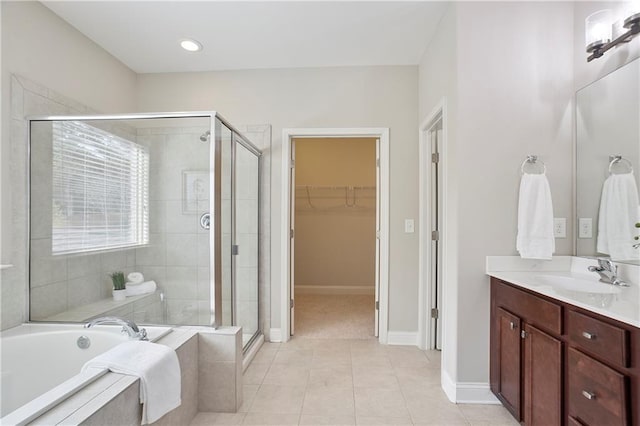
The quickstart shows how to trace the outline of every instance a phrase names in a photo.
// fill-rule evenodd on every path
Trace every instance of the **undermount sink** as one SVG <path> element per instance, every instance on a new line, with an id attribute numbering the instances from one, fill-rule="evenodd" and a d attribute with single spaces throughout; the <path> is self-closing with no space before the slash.
<path id="1" fill-rule="evenodd" d="M 610 284 L 602 283 L 598 281 L 573 277 L 554 275 L 541 275 L 536 278 L 541 284 L 548 285 L 556 289 L 586 293 L 599 294 L 617 294 L 621 292 L 620 288 Z"/>

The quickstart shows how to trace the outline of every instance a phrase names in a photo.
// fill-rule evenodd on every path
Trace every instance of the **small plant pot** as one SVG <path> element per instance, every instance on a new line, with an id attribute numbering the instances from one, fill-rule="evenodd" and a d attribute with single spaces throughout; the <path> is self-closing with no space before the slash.
<path id="1" fill-rule="evenodd" d="M 126 289 L 121 289 L 123 290 L 113 290 L 113 300 L 116 301 L 122 301 L 126 299 Z"/>

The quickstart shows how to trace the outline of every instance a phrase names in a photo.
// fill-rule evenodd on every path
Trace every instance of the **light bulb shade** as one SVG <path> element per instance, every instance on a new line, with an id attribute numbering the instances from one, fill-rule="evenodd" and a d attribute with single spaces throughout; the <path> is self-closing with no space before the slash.
<path id="1" fill-rule="evenodd" d="M 624 28 L 629 29 L 634 25 L 640 24 L 640 0 L 632 0 L 626 4 L 624 12 L 623 24 Z"/>
<path id="2" fill-rule="evenodd" d="M 596 12 L 588 16 L 585 21 L 585 31 L 586 51 L 590 53 L 598 49 L 611 41 L 612 33 L 612 11 L 609 9 L 604 9 Z"/>

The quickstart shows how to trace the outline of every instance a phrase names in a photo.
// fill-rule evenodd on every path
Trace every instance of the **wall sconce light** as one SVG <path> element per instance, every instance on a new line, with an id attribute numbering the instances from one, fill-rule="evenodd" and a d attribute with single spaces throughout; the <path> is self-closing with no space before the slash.
<path id="1" fill-rule="evenodd" d="M 640 10 L 632 10 L 628 16 L 622 22 L 623 30 L 621 34 L 614 39 L 612 33 L 613 26 L 612 11 L 608 9 L 597 11 L 586 18 L 585 23 L 586 52 L 590 54 L 587 59 L 588 62 L 601 57 L 610 49 L 621 43 L 627 43 L 636 35 L 640 33 Z"/>

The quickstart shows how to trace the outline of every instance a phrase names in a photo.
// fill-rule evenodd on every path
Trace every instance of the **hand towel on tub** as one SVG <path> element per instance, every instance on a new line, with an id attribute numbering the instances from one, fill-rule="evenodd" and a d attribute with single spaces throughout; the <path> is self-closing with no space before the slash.
<path id="1" fill-rule="evenodd" d="M 142 273 L 138 272 L 132 272 L 127 275 L 127 282 L 135 285 L 136 284 L 140 284 L 144 282 L 144 277 Z"/>
<path id="2" fill-rule="evenodd" d="M 553 232 L 553 211 L 551 193 L 548 181 L 545 174 L 530 174 L 524 173 L 521 179 L 519 194 L 517 243 L 516 247 L 522 258 L 533 259 L 551 259 L 555 249 L 555 240 Z"/>
<path id="3" fill-rule="evenodd" d="M 166 346 L 145 341 L 132 340 L 120 344 L 106 352 L 90 360 L 82 367 L 82 371 L 92 368 L 107 369 L 116 373 L 135 376 L 140 378 L 140 401 L 143 405 L 142 410 L 142 425 L 152 423 L 181 404 L 181 375 L 179 363 L 175 351 Z"/>
<path id="4" fill-rule="evenodd" d="M 125 294 L 127 297 L 153 293 L 157 288 L 156 282 L 152 280 L 139 284 L 130 285 L 128 282 L 126 285 L 126 290 Z"/>
<path id="5" fill-rule="evenodd" d="M 597 249 L 598 253 L 609 254 L 612 260 L 637 260 L 640 256 L 640 250 L 633 248 L 635 242 L 634 237 L 636 233 L 635 223 L 639 221 L 638 212 L 639 199 L 635 176 L 632 172 L 623 174 L 611 174 L 605 181 L 603 185 L 600 206 L 598 222 Z"/>

